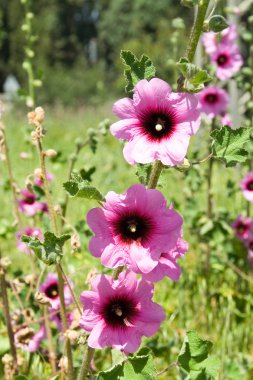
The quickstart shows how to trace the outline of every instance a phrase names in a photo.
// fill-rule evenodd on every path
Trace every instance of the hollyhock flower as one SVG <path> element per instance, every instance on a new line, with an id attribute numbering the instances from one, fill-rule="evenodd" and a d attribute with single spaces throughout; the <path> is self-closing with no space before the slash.
<path id="1" fill-rule="evenodd" d="M 175 211 L 173 207 L 167 208 L 167 202 L 163 195 L 157 190 L 151 189 L 147 189 L 141 184 L 131 186 L 124 194 L 117 194 L 111 191 L 107 194 L 103 203 L 103 208 L 95 208 L 90 210 L 87 216 L 87 221 L 95 236 L 91 238 L 89 246 L 92 255 L 96 257 L 101 257 L 101 261 L 104 266 L 111 268 L 125 265 L 129 268 L 135 270 L 136 266 L 143 273 L 148 273 L 157 265 L 162 252 L 167 252 L 171 250 L 175 247 L 179 237 L 181 237 L 181 230 L 183 221 L 180 215 Z"/>
<path id="2" fill-rule="evenodd" d="M 170 86 L 164 81 L 158 78 L 154 78 L 149 81 L 145 80 L 139 81 L 134 89 L 133 99 L 127 98 L 120 99 L 113 106 L 113 111 L 121 120 L 115 123 L 111 127 L 111 132 L 116 138 L 128 140 L 123 151 L 124 156 L 128 163 L 132 164 L 139 163 L 149 163 L 159 159 L 163 164 L 173 166 L 182 162 L 186 154 L 191 136 L 196 133 L 200 125 L 200 114 L 197 107 L 198 103 L 198 99 L 195 95 L 183 93 L 173 93 Z"/>
<path id="3" fill-rule="evenodd" d="M 227 92 L 223 89 L 220 88 L 216 86 L 208 86 L 198 94 L 199 98 L 200 110 L 208 115 L 208 116 L 212 118 L 225 112 L 227 109 L 229 101 L 229 96 Z"/>
<path id="4" fill-rule="evenodd" d="M 188 243 L 180 238 L 177 243 L 175 248 L 169 252 L 162 254 L 160 258 L 157 266 L 149 273 L 143 275 L 143 279 L 152 282 L 156 282 L 161 281 L 164 277 L 168 277 L 174 281 L 178 281 L 181 274 L 181 269 L 178 265 L 176 261 L 186 253 L 188 249 Z"/>
<path id="5" fill-rule="evenodd" d="M 22 198 L 18 201 L 20 211 L 25 213 L 26 215 L 30 216 L 34 216 L 38 210 L 38 202 L 36 202 L 36 195 L 28 190 L 27 189 L 23 189 L 22 191 L 21 189 L 21 194 Z"/>
<path id="6" fill-rule="evenodd" d="M 56 314 L 54 313 L 50 319 L 55 322 L 56 326 L 60 332 L 61 330 L 62 332 L 62 322 L 60 312 Z M 67 313 L 67 321 L 68 327 L 69 327 L 74 319 L 74 314 L 72 313 Z M 54 312 L 55 309 L 49 310 Z"/>
<path id="7" fill-rule="evenodd" d="M 217 77 L 221 80 L 227 80 L 231 78 L 235 74 L 239 71 L 243 63 L 242 57 L 240 53 L 237 45 L 224 44 L 219 44 L 215 51 L 210 55 L 211 62 L 216 66 L 216 73 Z"/>
<path id="8" fill-rule="evenodd" d="M 159 328 L 161 323 L 165 318 L 165 314 L 161 306 L 151 301 L 153 294 L 153 284 L 144 280 L 137 280 L 136 276 L 133 272 L 125 271 L 119 275 L 118 280 L 114 280 L 113 277 L 105 275 L 98 275 L 91 281 L 92 291 L 85 291 L 81 294 L 80 298 L 83 305 L 83 312 L 80 321 L 80 327 L 87 331 L 91 332 L 88 341 L 89 346 L 95 348 L 102 348 L 108 346 L 129 353 L 136 352 L 141 343 L 142 336 L 151 337 Z"/>
<path id="9" fill-rule="evenodd" d="M 232 127 L 232 122 L 231 118 L 229 114 L 221 114 L 221 121 L 223 126 L 227 126 Z"/>
<path id="10" fill-rule="evenodd" d="M 240 185 L 242 191 L 244 196 L 248 202 L 253 202 L 253 172 L 249 172 L 241 182 Z"/>
<path id="11" fill-rule="evenodd" d="M 251 218 L 246 218 L 240 215 L 239 215 L 235 221 L 232 225 L 232 227 L 235 231 L 237 238 L 243 241 L 245 241 L 248 237 L 250 233 L 253 228 L 253 222 Z"/>
<path id="12" fill-rule="evenodd" d="M 46 330 L 45 325 L 42 325 L 38 331 L 30 341 L 26 348 L 30 353 L 38 351 L 39 348 L 41 343 L 46 337 Z"/>
<path id="13" fill-rule="evenodd" d="M 25 228 L 24 232 L 18 231 L 16 235 L 17 242 L 17 246 L 20 251 L 28 254 L 29 253 L 29 249 L 26 243 L 25 243 L 21 241 L 21 236 L 24 235 L 36 237 L 40 240 L 44 239 L 42 233 L 40 229 L 36 228 L 26 227 L 28 228 Z"/>
<path id="14" fill-rule="evenodd" d="M 58 279 L 57 275 L 53 273 L 49 273 L 47 277 L 45 282 L 41 285 L 41 289 L 44 294 L 50 299 L 51 305 L 53 310 L 57 310 L 60 309 L 60 299 L 58 287 Z M 71 293 L 67 284 L 64 284 L 64 294 L 65 304 L 66 306 L 70 305 L 73 301 L 73 299 Z M 71 280 L 70 282 L 71 286 L 72 286 Z"/>
<path id="15" fill-rule="evenodd" d="M 220 43 L 234 45 L 236 42 L 238 35 L 237 28 L 235 24 L 231 24 L 228 28 L 224 29 L 221 33 L 209 32 L 203 34 L 202 41 L 205 48 L 205 50 L 207 54 L 211 54 L 215 52 L 217 48 L 217 47 Z"/>
<path id="16" fill-rule="evenodd" d="M 39 187 L 43 187 L 43 181 L 41 177 L 42 176 L 36 175 L 34 177 L 34 184 Z M 53 180 L 53 175 L 51 173 L 47 172 L 46 175 L 47 181 L 50 182 Z"/>

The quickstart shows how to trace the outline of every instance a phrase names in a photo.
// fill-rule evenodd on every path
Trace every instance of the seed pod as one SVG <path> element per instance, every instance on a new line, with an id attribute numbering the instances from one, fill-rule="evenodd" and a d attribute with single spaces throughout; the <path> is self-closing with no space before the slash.
<path id="1" fill-rule="evenodd" d="M 44 154 L 46 157 L 50 157 L 51 158 L 57 156 L 57 152 L 56 151 L 52 149 L 48 149 L 48 150 L 44 152 Z"/>
<path id="2" fill-rule="evenodd" d="M 36 291 L 34 296 L 37 303 L 42 304 L 40 305 L 44 305 L 51 306 L 51 303 L 49 298 L 47 297 L 42 293 L 38 291 Z"/>
<path id="3" fill-rule="evenodd" d="M 229 26 L 226 20 L 223 16 L 219 15 L 213 15 L 210 19 L 208 23 L 208 27 L 209 31 L 218 32 L 220 32 L 227 28 Z"/>

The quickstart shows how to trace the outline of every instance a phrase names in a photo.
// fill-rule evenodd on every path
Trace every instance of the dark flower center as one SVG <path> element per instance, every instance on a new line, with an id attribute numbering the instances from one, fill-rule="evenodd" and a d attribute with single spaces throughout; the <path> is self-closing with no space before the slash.
<path id="1" fill-rule="evenodd" d="M 58 284 L 57 283 L 53 283 L 55 284 L 52 284 L 46 289 L 45 293 L 48 298 L 53 299 L 57 298 L 59 294 L 58 288 Z"/>
<path id="2" fill-rule="evenodd" d="M 253 191 L 253 180 L 252 180 L 248 182 L 246 186 L 247 190 L 252 191 Z"/>
<path id="3" fill-rule="evenodd" d="M 175 128 L 176 124 L 176 117 L 174 112 L 157 111 L 157 112 L 153 111 L 148 113 L 143 116 L 142 120 L 143 132 L 147 135 L 149 139 L 154 141 L 158 141 L 165 137 L 169 137 L 173 132 Z"/>
<path id="4" fill-rule="evenodd" d="M 252 250 L 253 250 L 253 242 L 252 240 L 249 244 L 249 249 Z"/>
<path id="5" fill-rule="evenodd" d="M 110 300 L 103 308 L 102 314 L 107 324 L 113 327 L 125 327 L 130 325 L 134 320 L 138 313 L 136 309 L 136 304 L 133 300 L 126 296 L 127 297 L 118 297 Z"/>
<path id="6" fill-rule="evenodd" d="M 247 227 L 248 229 L 247 225 L 246 225 L 242 223 L 240 223 L 239 225 L 238 223 L 237 230 L 239 234 L 243 234 L 246 230 L 247 232 Z"/>
<path id="7" fill-rule="evenodd" d="M 139 239 L 143 240 L 147 239 L 151 231 L 153 224 L 152 219 L 147 216 L 138 215 L 133 213 L 129 214 L 121 215 L 117 220 L 113 222 L 113 229 L 115 234 L 120 236 L 123 242 L 130 243 Z"/>
<path id="8" fill-rule="evenodd" d="M 218 66 L 224 66 L 228 61 L 228 56 L 225 54 L 220 54 L 217 58 L 216 63 L 217 61 Z"/>
<path id="9" fill-rule="evenodd" d="M 31 205 L 32 204 L 35 202 L 35 199 L 33 195 L 29 196 L 26 196 L 25 201 L 26 203 Z"/>
<path id="10" fill-rule="evenodd" d="M 208 103 L 213 104 L 217 102 L 218 101 L 218 97 L 217 94 L 213 93 L 213 95 L 211 92 L 209 95 L 208 93 L 205 97 L 205 101 Z"/>

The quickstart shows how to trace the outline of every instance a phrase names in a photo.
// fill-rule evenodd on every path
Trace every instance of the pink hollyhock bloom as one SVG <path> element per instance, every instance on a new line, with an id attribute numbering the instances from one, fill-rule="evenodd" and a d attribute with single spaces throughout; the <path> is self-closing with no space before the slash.
<path id="1" fill-rule="evenodd" d="M 30 352 L 34 352 L 38 351 L 39 348 L 42 341 L 43 340 L 45 339 L 47 335 L 46 334 L 46 329 L 44 325 L 42 325 L 38 331 L 30 341 L 28 345 L 27 346 L 27 350 Z"/>
<path id="2" fill-rule="evenodd" d="M 35 175 L 34 179 L 34 183 L 36 186 L 43 187 L 43 181 L 41 177 L 37 175 L 37 176 Z M 46 175 L 47 181 L 50 182 L 52 181 L 54 177 L 53 176 L 51 173 L 47 172 Z"/>
<path id="3" fill-rule="evenodd" d="M 38 202 L 36 202 L 36 195 L 28 190 L 27 189 L 23 189 L 22 191 L 21 189 L 21 194 L 22 198 L 18 201 L 19 203 L 19 207 L 20 211 L 25 213 L 26 215 L 30 216 L 34 216 L 38 210 Z"/>
<path id="4" fill-rule="evenodd" d="M 42 233 L 40 229 L 36 228 L 26 227 L 28 228 L 25 228 L 24 232 L 18 231 L 16 235 L 17 242 L 17 246 L 20 251 L 28 254 L 29 252 L 29 250 L 27 244 L 21 241 L 21 236 L 24 235 L 35 237 L 36 237 L 40 240 L 44 239 Z"/>
<path id="5" fill-rule="evenodd" d="M 157 266 L 149 273 L 143 275 L 143 279 L 152 282 L 156 282 L 161 281 L 164 277 L 168 277 L 174 281 L 178 281 L 181 274 L 181 269 L 177 264 L 176 260 L 183 256 L 187 251 L 189 246 L 187 242 L 180 238 L 177 243 L 175 248 L 169 252 L 162 254 L 160 258 Z"/>
<path id="6" fill-rule="evenodd" d="M 239 71 L 243 63 L 242 57 L 240 53 L 237 45 L 224 44 L 219 44 L 215 51 L 211 54 L 210 58 L 212 63 L 216 66 L 216 73 L 217 77 L 221 80 L 227 80 L 231 78 L 235 74 Z"/>
<path id="7" fill-rule="evenodd" d="M 235 231 L 236 237 L 243 241 L 244 241 L 248 238 L 250 233 L 253 228 L 253 222 L 251 218 L 246 218 L 240 215 L 239 215 L 235 221 L 232 225 L 232 227 Z"/>
<path id="8" fill-rule="evenodd" d="M 161 323 L 165 318 L 165 314 L 161 306 L 151 301 L 153 294 L 153 284 L 142 279 L 138 281 L 134 272 L 126 271 L 119 275 L 118 280 L 114 280 L 113 277 L 105 275 L 98 275 L 91 281 L 92 291 L 85 291 L 81 294 L 80 298 L 83 305 L 83 312 L 80 321 L 80 327 L 87 331 L 91 332 L 87 343 L 91 347 L 100 349 L 107 346 L 129 353 L 136 352 L 141 343 L 142 336 L 151 337 L 159 328 Z"/>
<path id="9" fill-rule="evenodd" d="M 231 118 L 229 114 L 222 114 L 221 117 L 221 121 L 223 126 L 227 126 L 232 127 L 232 122 Z"/>
<path id="10" fill-rule="evenodd" d="M 220 88 L 216 86 L 208 86 L 198 94 L 199 98 L 200 110 L 205 113 L 212 118 L 225 112 L 227 109 L 229 101 L 229 96 L 227 92 L 223 89 Z"/>
<path id="11" fill-rule="evenodd" d="M 170 86 L 164 81 L 158 78 L 154 78 L 149 81 L 145 80 L 139 81 L 134 89 L 133 99 L 127 98 L 120 99 L 113 106 L 113 111 L 121 120 L 115 123 L 111 127 L 111 132 L 116 138 L 128 140 L 124 148 L 123 153 L 126 160 L 129 164 L 142 163 L 149 163 L 159 159 L 163 164 L 173 166 L 182 162 L 186 154 L 191 136 L 196 133 L 200 125 L 200 113 L 197 106 L 199 101 L 195 95 L 183 93 L 173 93 Z"/>
<path id="12" fill-rule="evenodd" d="M 248 202 L 253 202 L 253 172 L 249 172 L 241 182 L 240 185 L 242 191 L 244 196 Z"/>
<path id="13" fill-rule="evenodd" d="M 114 268 L 120 266 L 126 266 L 130 269 L 135 270 L 136 265 L 141 273 L 147 273 L 154 269 L 158 262 L 162 253 L 174 249 L 181 234 L 183 220 L 173 207 L 167 208 L 167 202 L 163 195 L 157 190 L 151 189 L 147 189 L 141 184 L 132 185 L 124 194 L 117 194 L 114 192 L 110 192 L 105 196 L 106 200 L 103 204 L 103 208 L 95 208 L 90 210 L 87 216 L 87 223 L 95 234 L 91 239 L 89 246 L 92 255 L 96 257 L 101 257 L 101 261 L 103 265 L 110 268 Z"/>
<path id="14" fill-rule="evenodd" d="M 57 275 L 53 273 L 49 273 L 47 277 L 45 282 L 41 285 L 41 289 L 44 294 L 50 299 L 51 305 L 53 310 L 57 310 L 60 309 L 60 299 L 58 287 L 58 279 Z M 66 306 L 70 305 L 73 301 L 73 299 L 70 291 L 67 285 L 68 284 L 64 284 L 64 294 L 65 304 Z M 72 287 L 72 284 L 70 280 L 69 280 L 71 285 Z"/>
<path id="15" fill-rule="evenodd" d="M 209 32 L 203 34 L 202 41 L 205 48 L 205 50 L 207 54 L 211 54 L 215 52 L 217 48 L 220 43 L 234 45 L 236 42 L 238 35 L 237 28 L 235 24 L 231 24 L 228 28 L 224 29 L 221 33 Z"/>

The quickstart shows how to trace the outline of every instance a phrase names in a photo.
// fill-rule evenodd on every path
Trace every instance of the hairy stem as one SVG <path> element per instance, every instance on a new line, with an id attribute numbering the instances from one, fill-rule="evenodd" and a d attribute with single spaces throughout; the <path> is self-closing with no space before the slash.
<path id="1" fill-rule="evenodd" d="M 76 296 L 73 291 L 73 290 L 65 273 L 63 269 L 61 264 L 58 264 L 59 267 L 62 273 L 64 279 L 67 284 L 73 299 L 76 306 L 78 310 L 80 315 L 82 315 L 82 311 L 78 302 Z"/>
<path id="2" fill-rule="evenodd" d="M 190 62 L 193 62 L 199 39 L 202 32 L 204 22 L 209 3 L 210 0 L 201 0 L 199 5 L 198 8 L 196 18 L 191 32 L 190 37 L 189 43 L 186 52 L 186 56 Z"/>
<path id="3" fill-rule="evenodd" d="M 44 313 L 46 332 L 49 344 L 49 358 L 51 365 L 53 374 L 54 376 L 57 372 L 56 361 L 56 356 L 53 343 L 53 339 L 50 325 L 48 313 L 48 307 L 46 306 L 44 306 Z"/>
<path id="4" fill-rule="evenodd" d="M 86 346 L 84 353 L 83 360 L 81 366 L 81 368 L 78 376 L 78 380 L 86 380 L 90 368 L 90 364 L 94 353 L 94 349 L 88 346 Z"/>
<path id="5" fill-rule="evenodd" d="M 163 168 L 163 164 L 159 161 L 155 161 L 153 165 L 151 173 L 149 178 L 148 185 L 147 184 L 148 189 L 155 189 L 157 185 L 159 178 Z"/>

